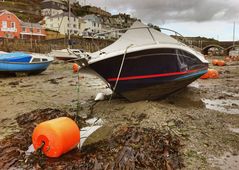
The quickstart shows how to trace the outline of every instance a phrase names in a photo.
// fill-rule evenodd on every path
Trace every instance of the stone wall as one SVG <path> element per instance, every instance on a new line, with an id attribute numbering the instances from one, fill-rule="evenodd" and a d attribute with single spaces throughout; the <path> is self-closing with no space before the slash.
<path id="1" fill-rule="evenodd" d="M 67 48 L 68 44 L 68 40 L 64 38 L 60 38 L 58 39 L 44 40 L 40 41 L 34 40 L 33 41 L 29 40 L 15 39 L 0 39 L 0 51 L 4 51 L 8 52 L 17 51 L 34 52 L 39 53 L 48 53 L 53 49 L 62 49 Z M 93 52 L 98 50 L 98 48 L 101 49 L 113 43 L 114 42 L 110 40 L 94 39 L 93 43 L 91 38 L 79 38 L 75 37 L 77 38 L 72 38 L 71 42 L 72 46 L 71 48 L 83 49 L 84 50 L 88 52 Z"/>

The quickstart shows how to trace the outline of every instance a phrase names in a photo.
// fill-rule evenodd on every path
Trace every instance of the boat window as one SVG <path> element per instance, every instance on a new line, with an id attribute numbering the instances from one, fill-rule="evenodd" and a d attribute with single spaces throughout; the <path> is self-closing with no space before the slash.
<path id="1" fill-rule="evenodd" d="M 39 62 L 41 61 L 40 58 L 33 58 L 32 63 Z"/>
<path id="2" fill-rule="evenodd" d="M 201 61 L 195 56 L 187 52 L 183 51 L 182 51 L 184 58 L 186 64 L 190 67 L 200 64 L 201 64 Z"/>
<path id="3" fill-rule="evenodd" d="M 186 62 L 185 61 L 184 56 L 182 51 L 177 49 L 176 52 L 178 63 L 180 70 L 180 71 L 184 71 L 188 70 L 188 66 Z"/>
<path id="4" fill-rule="evenodd" d="M 169 48 L 162 48 L 161 50 L 160 48 L 160 53 L 169 54 L 174 54 L 174 56 L 176 52 L 175 49 Z"/>
<path id="5" fill-rule="evenodd" d="M 47 59 L 43 58 L 42 61 L 49 61 Z"/>

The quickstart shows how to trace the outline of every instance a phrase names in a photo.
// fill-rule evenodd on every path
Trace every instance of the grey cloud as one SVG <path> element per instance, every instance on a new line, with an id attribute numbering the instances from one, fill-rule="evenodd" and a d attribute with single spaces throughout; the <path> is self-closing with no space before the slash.
<path id="1" fill-rule="evenodd" d="M 135 17 L 140 18 L 147 22 L 165 22 L 163 21 L 173 22 L 192 21 L 201 22 L 215 20 L 224 20 L 233 19 L 237 16 L 239 16 L 239 0 L 105 0 L 101 6 L 105 6 L 109 9 L 120 12 L 126 12 L 130 11 Z M 99 4 L 99 0 L 94 0 L 98 1 Z M 93 2 L 93 0 L 90 1 Z"/>

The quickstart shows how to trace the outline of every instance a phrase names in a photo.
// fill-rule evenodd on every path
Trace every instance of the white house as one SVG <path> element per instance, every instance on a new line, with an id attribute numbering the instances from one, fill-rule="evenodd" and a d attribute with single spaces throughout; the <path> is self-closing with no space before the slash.
<path id="1" fill-rule="evenodd" d="M 68 13 L 66 12 L 60 14 L 52 16 L 48 16 L 44 18 L 45 24 L 45 28 L 52 30 L 59 31 L 61 35 L 62 34 L 68 34 L 68 30 L 71 35 L 79 35 L 79 21 L 77 17 L 75 17 L 71 12 L 70 17 L 68 21 Z"/>
<path id="2" fill-rule="evenodd" d="M 82 18 L 79 18 L 79 25 L 80 33 L 84 35 L 87 34 L 97 33 L 102 32 L 102 26 L 100 20 L 100 18 L 98 16 L 94 15 L 87 15 Z"/>

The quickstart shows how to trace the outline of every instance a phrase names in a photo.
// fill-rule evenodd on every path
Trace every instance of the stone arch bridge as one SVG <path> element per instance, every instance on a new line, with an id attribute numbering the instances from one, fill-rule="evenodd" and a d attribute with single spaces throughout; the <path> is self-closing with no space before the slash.
<path id="1" fill-rule="evenodd" d="M 200 40 L 194 41 L 187 39 L 186 40 L 187 44 L 199 51 L 203 54 L 205 55 L 208 54 L 209 49 L 212 48 L 216 48 L 221 51 L 223 55 L 229 55 L 229 51 L 236 48 L 239 48 L 239 41 L 233 43 L 233 41 L 206 41 Z"/>

